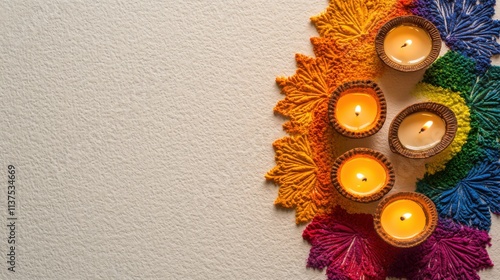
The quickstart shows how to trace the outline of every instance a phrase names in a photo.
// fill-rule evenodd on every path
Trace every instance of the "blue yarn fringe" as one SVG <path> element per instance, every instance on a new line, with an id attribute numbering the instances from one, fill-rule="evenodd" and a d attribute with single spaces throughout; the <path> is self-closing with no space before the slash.
<path id="1" fill-rule="evenodd" d="M 486 160 L 477 165 L 468 173 L 467 177 L 462 180 L 452 189 L 442 192 L 435 200 L 436 207 L 440 216 L 444 218 L 451 218 L 458 223 L 479 229 L 489 231 L 491 224 L 491 213 L 500 214 L 500 163 L 498 159 L 500 155 L 498 150 L 487 150 L 488 156 Z"/>
<path id="2" fill-rule="evenodd" d="M 500 46 L 496 41 L 500 34 L 500 21 L 491 19 L 494 14 L 495 0 L 416 0 L 415 7 L 412 11 L 417 15 L 427 18 L 434 23 L 440 32 L 442 38 L 450 49 L 457 51 L 475 60 L 477 73 L 485 73 L 491 63 L 491 57 L 500 53 Z"/>

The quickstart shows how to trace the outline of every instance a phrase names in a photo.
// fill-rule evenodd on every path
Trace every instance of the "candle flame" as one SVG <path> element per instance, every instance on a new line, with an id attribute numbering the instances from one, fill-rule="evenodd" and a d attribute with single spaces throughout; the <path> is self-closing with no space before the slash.
<path id="1" fill-rule="evenodd" d="M 403 221 L 407 219 L 411 218 L 412 214 L 410 213 L 406 213 L 404 214 L 400 217 L 401 222 L 402 221 Z"/>
<path id="2" fill-rule="evenodd" d="M 358 116 L 359 116 L 359 115 L 361 111 L 361 106 L 359 105 L 358 104 L 355 108 L 355 115 Z"/>
<path id="3" fill-rule="evenodd" d="M 419 132 L 420 133 L 424 132 L 425 131 L 430 128 L 433 124 L 433 121 L 427 121 L 423 126 Z"/>
<path id="4" fill-rule="evenodd" d="M 368 181 L 367 180 L 367 179 L 363 174 L 359 173 L 356 174 L 358 175 L 356 175 L 358 179 L 363 181 L 364 182 Z"/>
<path id="5" fill-rule="evenodd" d="M 403 48 L 412 44 L 412 40 L 409 39 L 405 41 L 405 43 L 400 47 Z"/>

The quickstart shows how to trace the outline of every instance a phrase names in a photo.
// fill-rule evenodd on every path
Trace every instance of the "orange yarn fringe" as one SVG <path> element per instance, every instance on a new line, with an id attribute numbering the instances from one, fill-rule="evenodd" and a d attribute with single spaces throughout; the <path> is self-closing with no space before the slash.
<path id="1" fill-rule="evenodd" d="M 275 204 L 287 208 L 296 208 L 296 223 L 309 222 L 317 213 L 321 212 L 333 204 L 340 204 L 347 209 L 351 209 L 332 186 L 330 176 L 331 167 L 336 155 L 334 154 L 333 131 L 328 122 L 327 115 L 328 101 L 332 92 L 343 83 L 354 80 L 373 80 L 382 74 L 383 66 L 376 53 L 374 45 L 374 39 L 379 28 L 393 17 L 410 14 L 407 9 L 411 1 L 382 0 L 378 1 L 354 0 L 331 0 L 327 10 L 311 19 L 321 37 L 311 38 L 315 57 L 310 57 L 300 54 L 296 54 L 297 69 L 295 74 L 289 77 L 278 77 L 276 80 L 286 98 L 279 101 L 274 110 L 290 119 L 283 126 L 284 130 L 291 135 L 278 140 L 273 144 L 276 152 L 276 166 L 266 174 L 266 179 L 273 181 L 280 186 Z"/>

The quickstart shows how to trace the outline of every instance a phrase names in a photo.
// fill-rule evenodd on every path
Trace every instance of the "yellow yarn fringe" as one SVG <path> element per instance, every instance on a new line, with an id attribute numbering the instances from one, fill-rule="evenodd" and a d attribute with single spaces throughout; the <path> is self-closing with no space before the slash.
<path id="1" fill-rule="evenodd" d="M 444 169 L 447 162 L 453 158 L 461 149 L 467 140 L 467 137 L 470 130 L 470 113 L 465 101 L 458 93 L 450 90 L 424 83 L 419 83 L 414 91 L 414 95 L 426 97 L 430 101 L 445 105 L 453 111 L 457 119 L 458 127 L 455 138 L 450 145 L 442 152 L 432 158 L 432 162 L 426 163 L 426 169 L 428 174 L 433 174 Z"/>

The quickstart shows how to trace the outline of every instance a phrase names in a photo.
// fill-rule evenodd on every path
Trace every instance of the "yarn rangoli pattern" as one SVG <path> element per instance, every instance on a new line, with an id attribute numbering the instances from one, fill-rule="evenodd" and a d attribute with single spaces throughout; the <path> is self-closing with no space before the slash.
<path id="1" fill-rule="evenodd" d="M 265 175 L 267 179 L 275 182 L 279 187 L 276 205 L 295 209 L 297 223 L 308 223 L 302 237 L 312 245 L 306 266 L 326 270 L 327 279 L 383 279 L 390 277 L 413 279 L 479 279 L 478 270 L 493 266 L 486 250 L 490 240 L 491 213 L 500 215 L 500 147 L 498 140 L 500 125 L 500 67 L 491 66 L 491 57 L 500 53 L 500 46 L 497 42 L 500 32 L 500 22 L 493 19 L 495 0 L 331 0 L 326 10 L 311 19 L 320 36 L 311 39 L 315 57 L 296 54 L 297 70 L 293 76 L 276 78 L 284 97 L 275 107 L 275 111 L 289 118 L 282 128 L 290 135 L 274 142 L 276 166 Z M 396 248 L 384 242 L 374 231 L 372 214 L 360 213 L 339 194 L 332 185 L 330 174 L 333 163 L 339 155 L 335 144 L 335 133 L 328 120 L 328 102 L 335 89 L 344 83 L 357 80 L 379 80 L 386 68 L 377 55 L 374 42 L 377 32 L 387 21 L 401 15 L 417 15 L 428 19 L 438 28 L 442 39 L 450 50 L 436 61 L 425 73 L 423 78 L 415 87 L 412 94 L 446 106 L 457 115 L 458 127 L 456 136 L 450 146 L 432 159 L 426 166 L 426 174 L 415 182 L 415 191 L 426 195 L 435 203 L 440 219 L 436 230 L 424 243 L 409 249 Z"/>

